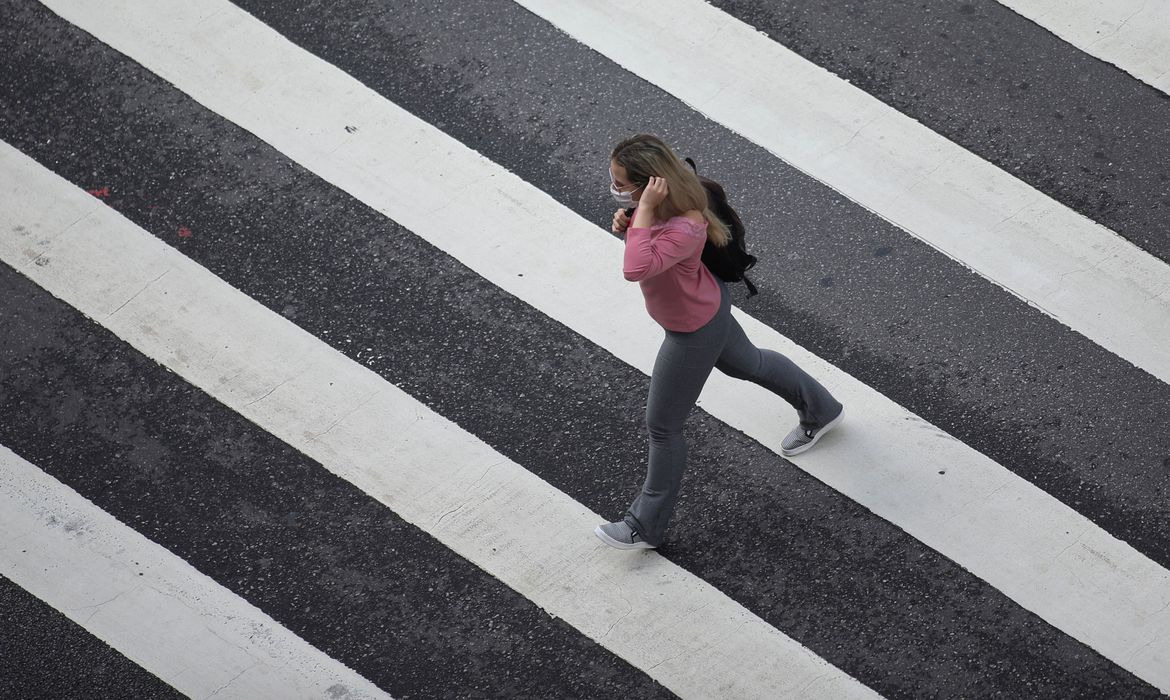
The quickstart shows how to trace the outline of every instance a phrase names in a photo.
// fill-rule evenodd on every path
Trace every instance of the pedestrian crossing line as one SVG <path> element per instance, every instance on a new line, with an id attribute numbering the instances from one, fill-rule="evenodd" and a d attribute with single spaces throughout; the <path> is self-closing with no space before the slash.
<path id="1" fill-rule="evenodd" d="M 1084 52 L 1115 66 L 1164 93 L 1170 94 L 1170 3 L 1144 0 L 998 0 L 1001 4 L 1046 29 Z"/>
<path id="2" fill-rule="evenodd" d="M 190 697 L 285 698 L 299 697 L 388 698 L 386 694 L 347 667 L 329 657 L 159 545 L 146 538 L 0 444 L 0 532 L 0 572 L 168 684 Z"/>
<path id="3" fill-rule="evenodd" d="M 620 279 L 621 245 L 539 190 L 296 46 L 236 7 L 208 2 L 197 11 L 163 3 L 125 13 L 55 0 L 46 5 L 140 63 L 214 111 L 260 137 L 298 163 L 419 235 L 500 287 L 648 374 L 661 336 L 644 315 L 638 290 Z M 1170 632 L 1170 573 L 1048 494 L 743 313 L 734 311 L 754 343 L 781 351 L 828 386 L 857 418 L 797 462 L 804 470 L 977 575 L 1044 620 L 1162 690 L 1170 689 L 1170 649 L 1150 643 Z M 778 406 L 778 400 L 763 390 L 716 374 L 705 389 L 700 404 L 711 414 L 773 449 L 784 429 L 764 406 Z"/>
<path id="4" fill-rule="evenodd" d="M 23 233 L 0 235 L 0 258 L 150 357 L 359 488 L 476 565 L 679 694 L 692 697 L 874 697 L 874 693 L 706 583 L 652 552 L 641 556 L 618 556 L 591 535 L 600 517 L 373 373 L 227 284 L 77 188 L 5 144 L 0 147 L 0 177 L 18 184 L 0 197 L 5 232 L 23 226 Z"/>
<path id="5" fill-rule="evenodd" d="M 615 0 L 571 4 L 554 0 L 516 0 L 523 6 L 579 41 L 765 149 L 1164 382 L 1170 383 L 1170 266 L 1121 237 L 801 57 L 737 19 L 699 0 L 656 0 L 631 5 Z"/>

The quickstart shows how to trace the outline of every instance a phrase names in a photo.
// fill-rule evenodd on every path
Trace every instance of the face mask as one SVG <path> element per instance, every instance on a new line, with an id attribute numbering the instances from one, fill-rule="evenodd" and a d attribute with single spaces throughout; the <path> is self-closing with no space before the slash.
<path id="1" fill-rule="evenodd" d="M 610 177 L 611 181 L 610 192 L 617 204 L 623 208 L 631 208 L 637 206 L 637 201 L 633 199 L 633 193 L 637 191 L 640 187 L 627 192 L 619 190 L 613 183 L 613 173 L 610 169 Z"/>
<path id="2" fill-rule="evenodd" d="M 623 208 L 637 207 L 637 202 L 633 197 L 633 192 L 637 190 L 627 192 L 619 191 L 611 184 L 610 192 L 617 204 Z"/>

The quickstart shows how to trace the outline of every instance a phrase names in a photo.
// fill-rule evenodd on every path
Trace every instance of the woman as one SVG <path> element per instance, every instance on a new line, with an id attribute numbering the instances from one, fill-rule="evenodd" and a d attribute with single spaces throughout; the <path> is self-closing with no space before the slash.
<path id="1" fill-rule="evenodd" d="M 612 231 L 625 234 L 624 278 L 639 282 L 649 314 L 666 332 L 652 372 L 646 413 L 650 441 L 648 473 L 643 486 L 622 520 L 597 526 L 596 534 L 603 542 L 619 549 L 655 548 L 662 540 L 676 502 L 686 458 L 683 424 L 713 367 L 728 375 L 759 384 L 787 400 L 798 412 L 799 423 L 781 442 L 781 452 L 788 457 L 806 451 L 842 420 L 843 407 L 825 388 L 781 354 L 754 347 L 730 312 L 729 293 L 700 260 L 706 241 L 722 246 L 729 242 L 728 229 L 709 210 L 704 186 L 663 141 L 652 135 L 637 135 L 616 145 L 610 161 L 611 193 L 621 207 L 614 215 Z M 632 222 L 625 212 L 635 206 Z"/>

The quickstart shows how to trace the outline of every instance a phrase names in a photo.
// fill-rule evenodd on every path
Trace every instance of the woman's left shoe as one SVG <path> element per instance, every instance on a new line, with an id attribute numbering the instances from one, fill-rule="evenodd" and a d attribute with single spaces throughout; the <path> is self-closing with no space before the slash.
<path id="1" fill-rule="evenodd" d="M 609 546 L 620 549 L 651 549 L 655 547 L 648 543 L 624 521 L 598 525 L 594 532 L 600 540 Z"/>
<path id="2" fill-rule="evenodd" d="M 781 441 L 781 454 L 786 457 L 797 455 L 810 449 L 821 437 L 839 424 L 843 418 L 844 408 L 835 418 L 825 425 L 817 429 L 807 430 L 799 425 L 792 429 L 786 437 Z"/>

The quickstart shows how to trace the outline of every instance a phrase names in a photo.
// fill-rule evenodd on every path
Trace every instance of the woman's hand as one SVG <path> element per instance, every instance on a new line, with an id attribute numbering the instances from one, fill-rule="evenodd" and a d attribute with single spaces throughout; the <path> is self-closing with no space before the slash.
<path id="1" fill-rule="evenodd" d="M 665 199 L 668 194 L 668 188 L 666 179 L 661 177 L 651 176 L 638 201 L 639 208 L 645 207 L 649 211 L 654 209 Z"/>
<path id="2" fill-rule="evenodd" d="M 625 232 L 629 224 L 629 217 L 624 209 L 619 208 L 614 215 L 611 229 L 614 233 L 619 234 Z"/>

